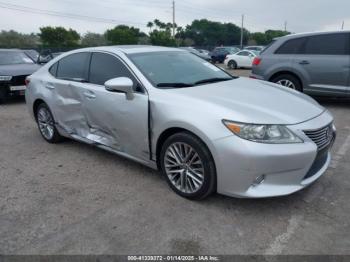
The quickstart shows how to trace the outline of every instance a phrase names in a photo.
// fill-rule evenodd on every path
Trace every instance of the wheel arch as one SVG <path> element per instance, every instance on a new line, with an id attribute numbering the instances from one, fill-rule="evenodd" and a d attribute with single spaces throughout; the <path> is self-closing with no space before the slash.
<path id="1" fill-rule="evenodd" d="M 194 136 L 200 140 L 207 148 L 213 160 L 215 166 L 215 170 L 216 170 L 215 159 L 213 155 L 213 153 L 211 149 L 211 146 L 207 144 L 203 138 L 192 131 L 186 128 L 180 127 L 170 127 L 166 129 L 158 136 L 158 138 L 156 142 L 156 163 L 159 170 L 160 168 L 160 155 L 162 147 L 165 141 L 171 136 L 177 133 L 179 133 L 183 132 L 188 133 Z"/>
<path id="2" fill-rule="evenodd" d="M 35 119 L 36 119 L 36 115 L 39 105 L 43 103 L 46 104 L 44 100 L 40 98 L 39 98 L 35 100 L 33 104 L 33 114 Z"/>
<path id="3" fill-rule="evenodd" d="M 285 75 L 291 75 L 296 78 L 299 82 L 303 91 L 304 87 L 304 84 L 301 77 L 297 74 L 294 72 L 287 70 L 282 70 L 284 71 L 279 71 L 274 73 L 269 77 L 268 81 L 272 82 L 273 79 L 281 75 L 287 74 Z"/>

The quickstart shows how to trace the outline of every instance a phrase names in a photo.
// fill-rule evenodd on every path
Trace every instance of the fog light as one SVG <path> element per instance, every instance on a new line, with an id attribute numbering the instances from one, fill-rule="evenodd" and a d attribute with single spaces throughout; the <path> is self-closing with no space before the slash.
<path id="1" fill-rule="evenodd" d="M 257 186 L 261 184 L 265 181 L 266 176 L 264 175 L 260 175 L 262 176 L 257 177 L 253 183 L 252 186 L 256 187 Z"/>

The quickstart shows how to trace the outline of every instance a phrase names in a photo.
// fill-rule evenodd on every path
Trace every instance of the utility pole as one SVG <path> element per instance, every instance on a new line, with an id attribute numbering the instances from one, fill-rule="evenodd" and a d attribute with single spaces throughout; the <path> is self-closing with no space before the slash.
<path id="1" fill-rule="evenodd" d="M 341 30 L 344 30 L 345 21 L 343 21 L 342 24 Z"/>
<path id="2" fill-rule="evenodd" d="M 176 28 L 175 17 L 175 0 L 172 1 L 173 16 L 173 36 L 175 39 L 175 28 L 176 30 L 175 26 Z"/>
<path id="3" fill-rule="evenodd" d="M 241 41 L 240 46 L 241 44 L 241 49 L 243 49 L 243 44 L 244 30 L 244 13 L 242 16 L 241 31 Z"/>
<path id="4" fill-rule="evenodd" d="M 284 26 L 284 31 L 287 32 L 287 23 L 288 25 L 287 21 L 285 21 Z"/>

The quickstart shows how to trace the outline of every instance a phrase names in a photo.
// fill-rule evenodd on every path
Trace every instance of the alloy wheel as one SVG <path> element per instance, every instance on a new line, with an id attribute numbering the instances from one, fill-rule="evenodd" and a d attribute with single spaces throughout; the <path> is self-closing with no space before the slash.
<path id="1" fill-rule="evenodd" d="M 287 79 L 282 79 L 277 82 L 276 83 L 283 86 L 296 90 L 296 88 L 295 84 L 291 81 Z"/>
<path id="2" fill-rule="evenodd" d="M 37 117 L 38 123 L 40 131 L 45 138 L 49 140 L 50 140 L 53 138 L 54 134 L 54 122 L 52 117 L 51 114 L 47 108 L 43 107 L 42 107 L 38 110 Z"/>
<path id="3" fill-rule="evenodd" d="M 202 186 L 204 182 L 204 166 L 202 161 L 199 155 L 194 148 L 189 145 L 185 143 L 176 142 L 170 145 L 166 150 L 164 160 L 165 171 L 171 183 L 179 190 L 184 193 L 191 194 L 197 192 Z"/>

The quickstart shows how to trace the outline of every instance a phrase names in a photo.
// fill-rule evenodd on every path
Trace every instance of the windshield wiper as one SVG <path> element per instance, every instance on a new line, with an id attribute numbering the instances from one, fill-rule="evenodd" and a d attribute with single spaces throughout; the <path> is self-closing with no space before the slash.
<path id="1" fill-rule="evenodd" d="M 187 83 L 183 83 L 177 82 L 179 83 L 173 82 L 175 83 L 161 83 L 157 84 L 157 87 L 174 87 L 178 88 L 185 87 L 191 87 L 195 85 L 193 84 Z"/>
<path id="2" fill-rule="evenodd" d="M 218 77 L 216 78 L 211 78 L 198 81 L 193 84 L 196 85 L 204 84 L 209 83 L 213 83 L 217 82 L 224 81 L 232 80 L 234 78 L 222 77 L 223 78 Z"/>

